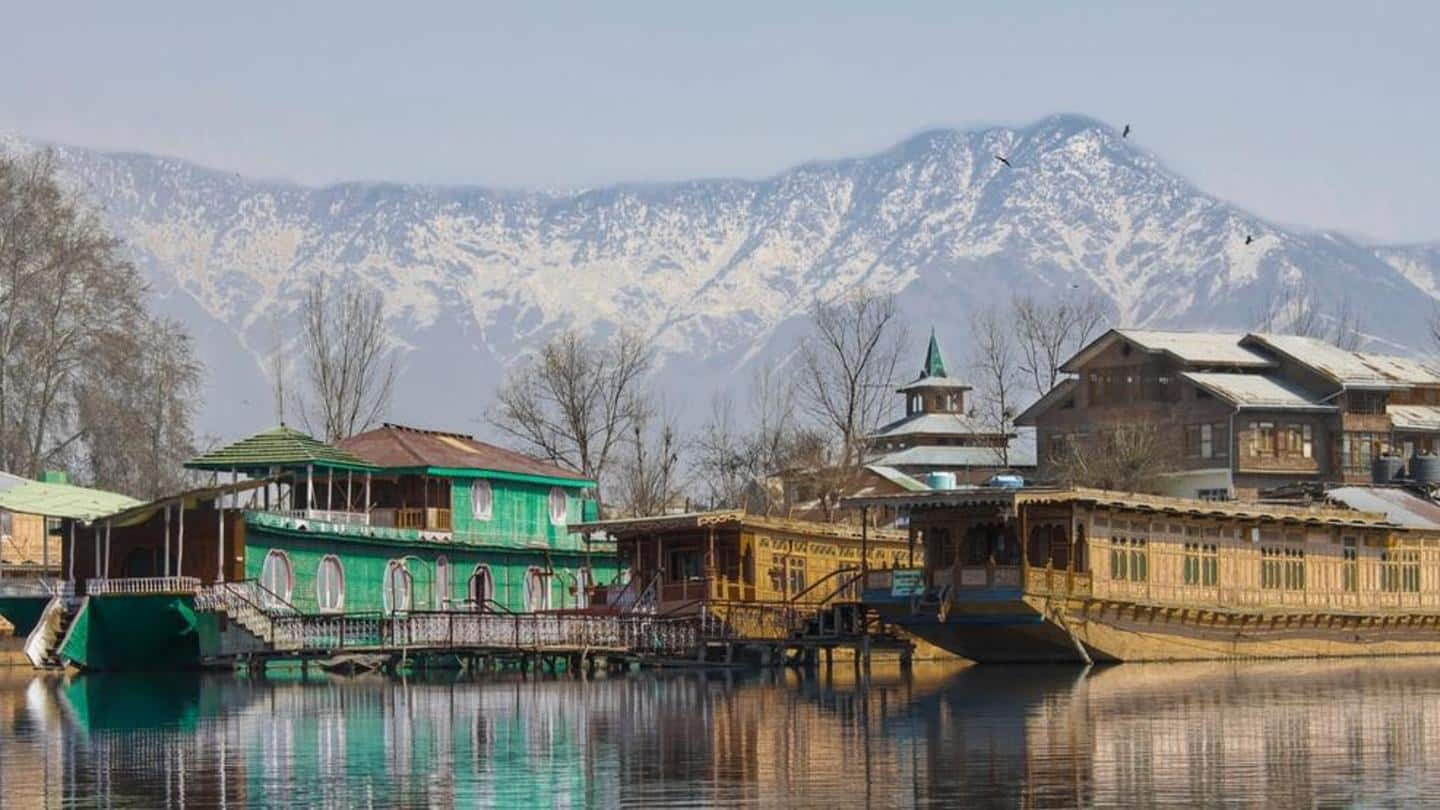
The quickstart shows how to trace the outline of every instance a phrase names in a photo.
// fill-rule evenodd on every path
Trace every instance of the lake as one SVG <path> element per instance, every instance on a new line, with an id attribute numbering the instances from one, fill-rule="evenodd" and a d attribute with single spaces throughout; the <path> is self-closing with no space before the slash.
<path id="1" fill-rule="evenodd" d="M 877 667 L 867 681 L 837 664 L 833 675 L 650 673 L 596 679 L 434 676 L 418 679 L 287 675 L 33 676 L 27 671 L 0 672 L 0 800 L 8 807 L 862 807 L 1041 807 L 1411 805 L 1440 801 L 1440 659 L 1364 661 L 1127 665 L 1097 669 L 972 667 L 917 664 L 912 673 Z"/>

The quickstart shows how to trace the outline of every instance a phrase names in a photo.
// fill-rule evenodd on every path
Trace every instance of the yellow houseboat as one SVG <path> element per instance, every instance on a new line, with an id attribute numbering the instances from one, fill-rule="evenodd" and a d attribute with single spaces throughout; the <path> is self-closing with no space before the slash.
<path id="1" fill-rule="evenodd" d="M 869 572 L 864 601 L 900 627 L 953 653 L 980 662 L 1075 662 L 1340 656 L 1440 653 L 1440 524 L 1434 504 L 1393 489 L 1375 503 L 1396 505 L 1399 516 L 1354 509 L 1204 501 L 1085 489 L 970 488 L 857 499 L 852 504 L 867 509 L 883 506 L 908 511 L 910 536 L 926 550 L 923 569 Z"/>

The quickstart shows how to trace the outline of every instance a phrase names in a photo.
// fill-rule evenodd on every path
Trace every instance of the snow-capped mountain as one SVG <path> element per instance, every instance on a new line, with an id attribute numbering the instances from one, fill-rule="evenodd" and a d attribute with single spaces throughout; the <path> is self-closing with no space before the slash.
<path id="1" fill-rule="evenodd" d="M 293 336 L 303 288 L 312 274 L 327 273 L 373 285 L 385 293 L 393 331 L 404 347 L 403 374 L 393 413 L 396 419 L 484 432 L 483 416 L 501 374 L 520 356 L 564 326 L 601 334 L 624 325 L 649 334 L 663 358 L 658 380 L 673 409 L 702 411 L 711 391 L 737 385 L 750 365 L 784 360 L 794 349 L 808 306 L 861 284 L 896 291 L 914 327 L 918 365 L 924 330 L 936 326 L 953 365 L 963 365 L 969 312 L 1022 291 L 1060 296 L 1095 291 L 1111 302 L 1116 321 L 1133 326 L 1250 327 L 1268 290 L 1300 279 L 1324 297 L 1348 299 L 1377 348 L 1422 350 L 1425 323 L 1440 292 L 1440 245 L 1375 248 L 1336 235 L 1283 228 L 1208 196 L 1106 125 L 1081 116 L 1054 116 L 1023 128 L 925 132 L 869 158 L 806 164 L 765 180 L 710 180 L 556 193 L 368 183 L 315 188 L 252 180 L 167 158 L 56 147 L 66 178 L 94 200 L 152 280 L 163 306 L 192 325 L 210 371 L 210 395 L 200 427 L 230 436 L 275 421 L 267 375 L 276 345 Z"/>

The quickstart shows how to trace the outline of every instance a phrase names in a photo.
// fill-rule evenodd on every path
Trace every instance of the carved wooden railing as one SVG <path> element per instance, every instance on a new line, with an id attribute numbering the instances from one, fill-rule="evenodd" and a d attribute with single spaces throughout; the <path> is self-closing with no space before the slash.
<path id="1" fill-rule="evenodd" d="M 198 578 L 172 576 L 167 577 L 93 578 L 86 581 L 85 588 L 86 594 L 91 596 L 106 595 L 152 595 L 175 594 L 194 594 L 200 589 L 201 583 Z"/>

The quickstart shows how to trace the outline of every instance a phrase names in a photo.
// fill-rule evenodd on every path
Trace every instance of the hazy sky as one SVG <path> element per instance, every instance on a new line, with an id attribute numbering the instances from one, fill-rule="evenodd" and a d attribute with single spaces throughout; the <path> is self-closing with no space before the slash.
<path id="1" fill-rule="evenodd" d="M 1329 227 L 1383 240 L 1440 239 L 1440 3 L 1173 3 L 932 3 L 691 2 L 485 5 L 477 2 L 214 3 L 64 2 L 6 2 L 0 70 L 0 130 L 76 145 L 159 152 L 253 175 L 312 183 L 364 179 L 522 186 L 570 186 L 711 176 L 765 176 L 806 160 L 872 153 L 927 127 L 1027 123 L 1053 112 L 1081 112 L 1135 128 L 1135 139 L 1205 189 L 1284 223 Z"/>

